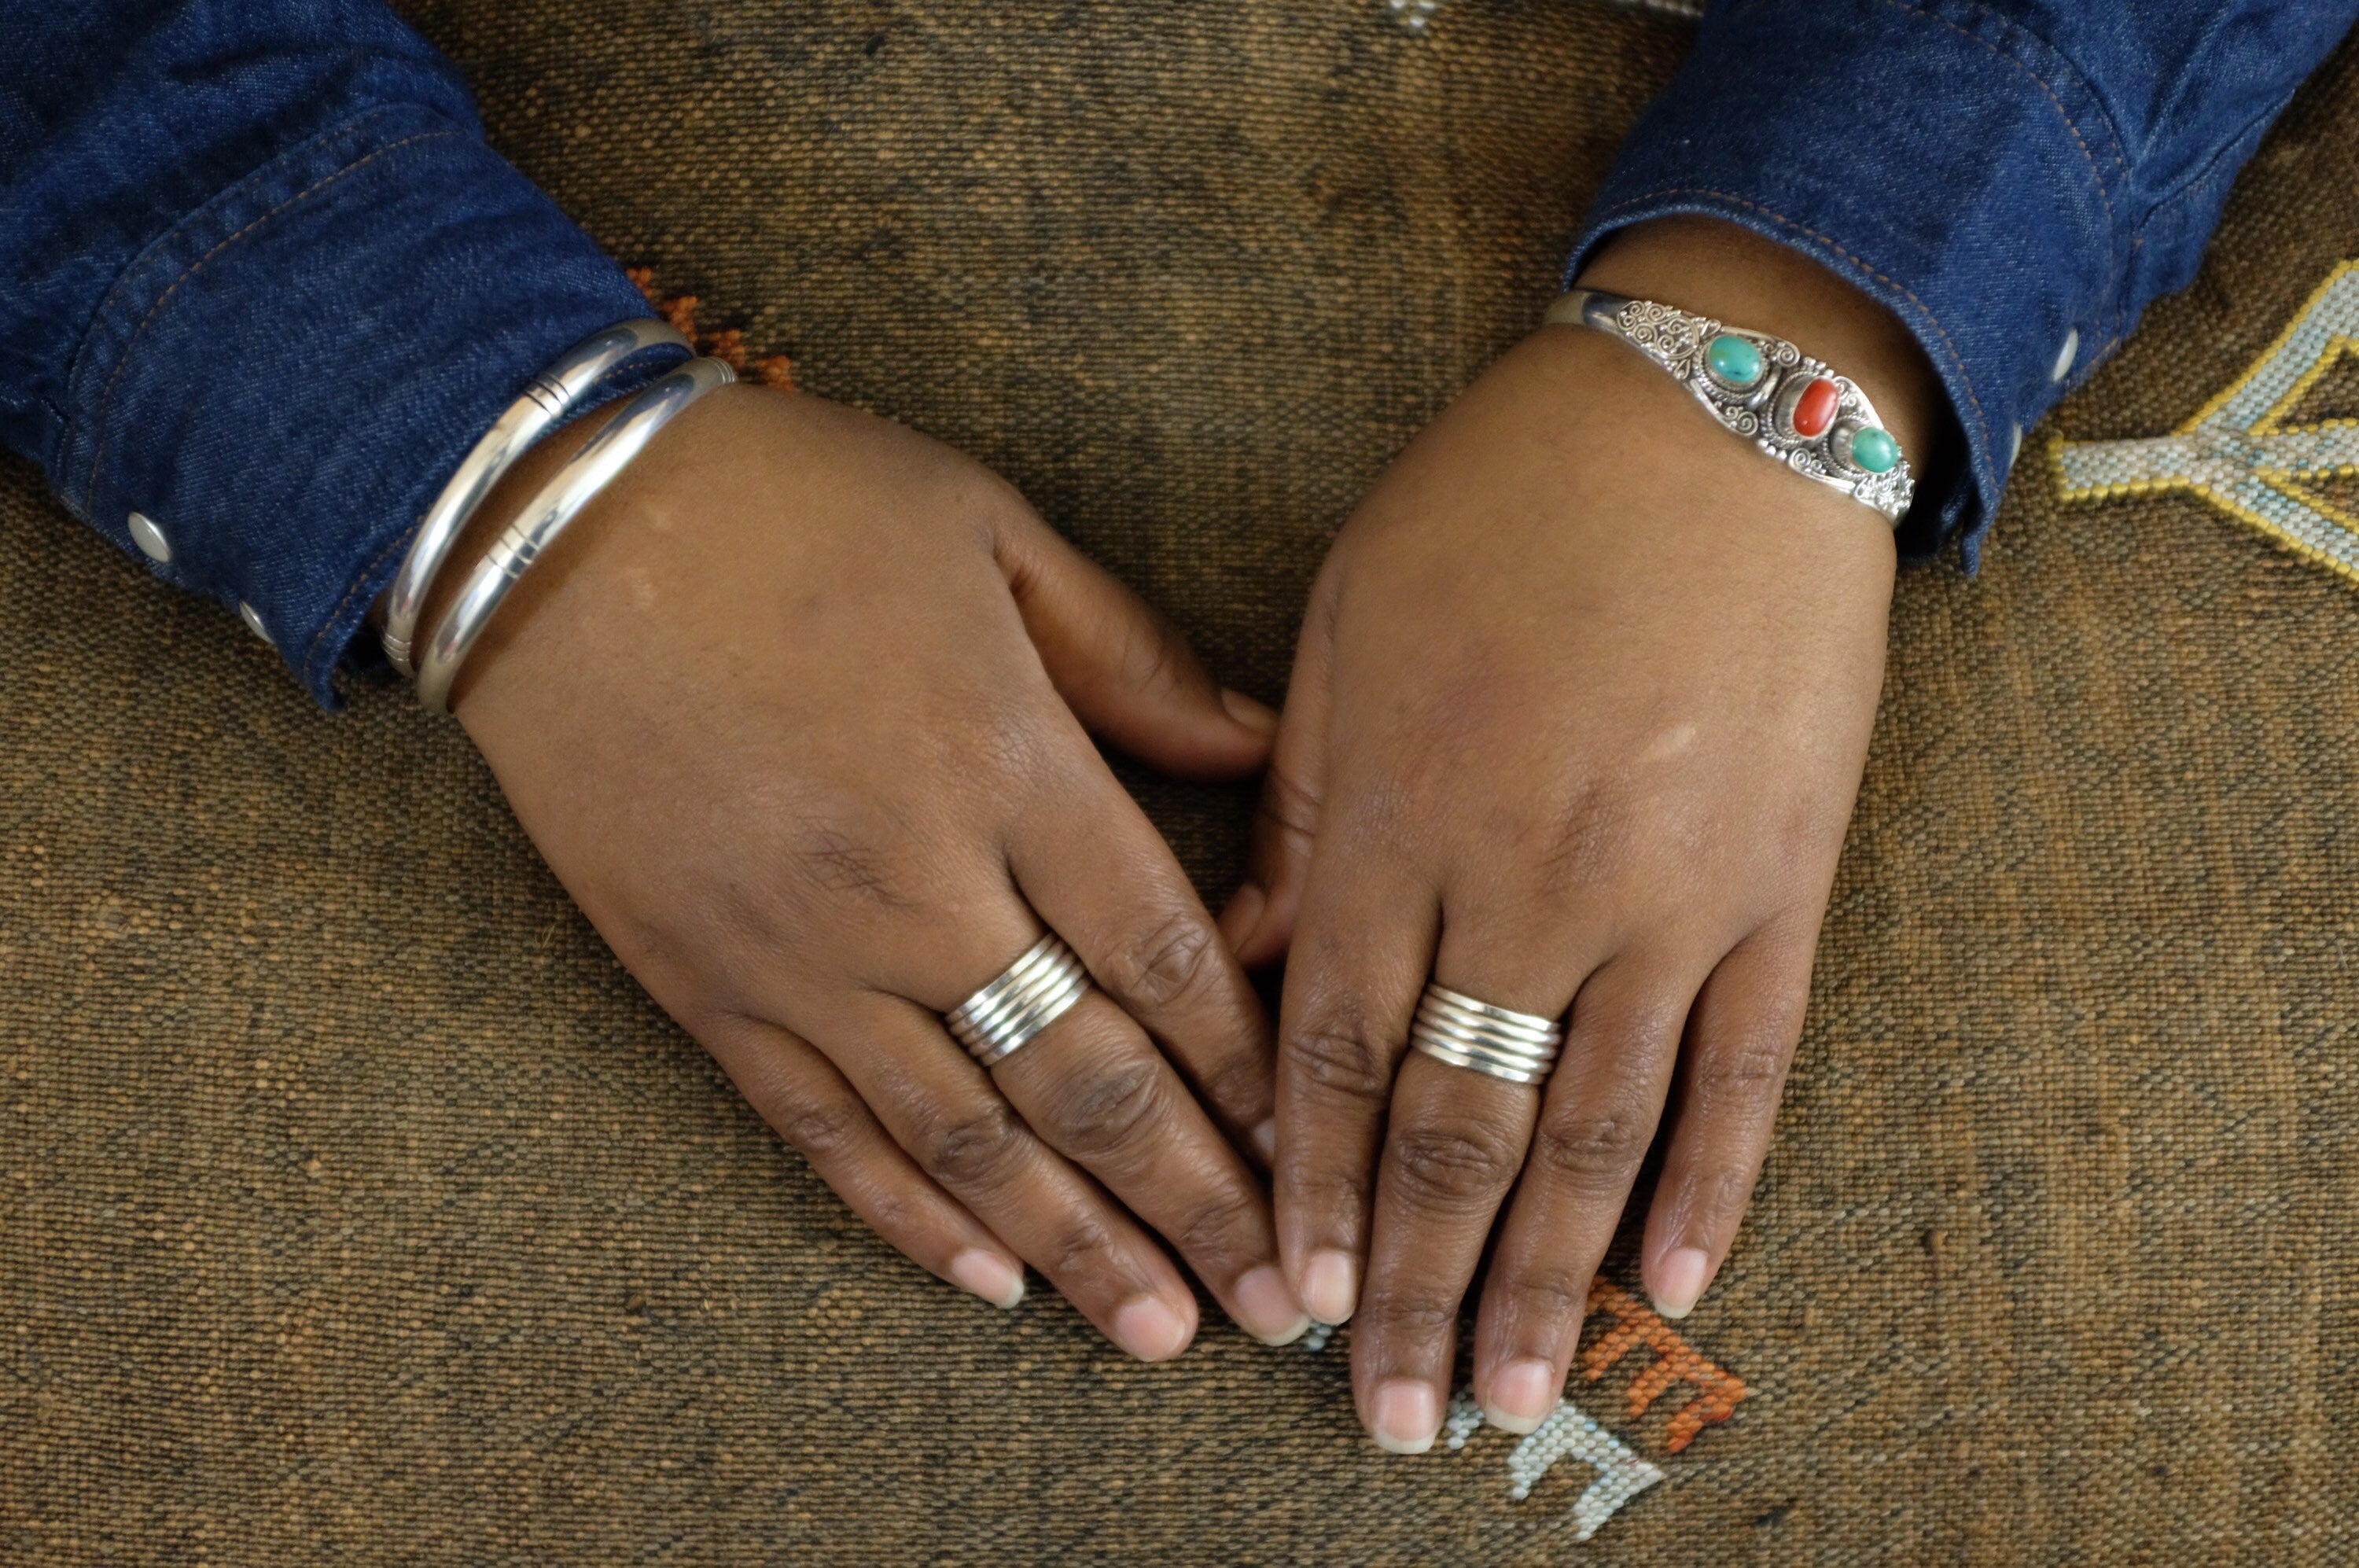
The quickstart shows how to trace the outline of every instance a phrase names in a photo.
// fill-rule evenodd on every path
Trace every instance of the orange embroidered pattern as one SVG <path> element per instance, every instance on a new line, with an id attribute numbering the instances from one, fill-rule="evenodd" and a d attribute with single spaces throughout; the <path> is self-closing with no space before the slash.
<path id="1" fill-rule="evenodd" d="M 1626 1389 L 1631 1418 L 1643 1417 L 1655 1399 L 1677 1383 L 1690 1383 L 1698 1392 L 1672 1416 L 1667 1441 L 1669 1454 L 1682 1452 L 1708 1424 L 1727 1421 L 1748 1392 L 1743 1382 L 1697 1352 L 1656 1312 L 1600 1275 L 1593 1282 L 1588 1303 L 1591 1312 L 1606 1312 L 1617 1321 L 1582 1353 L 1585 1380 L 1595 1382 L 1640 1344 L 1654 1351 L 1656 1358 Z"/>
<path id="2" fill-rule="evenodd" d="M 625 270 L 661 318 L 689 338 L 699 353 L 722 360 L 742 376 L 758 379 L 762 384 L 784 390 L 794 390 L 791 361 L 785 354 L 751 358 L 742 329 L 731 328 L 710 332 L 700 331 L 696 317 L 701 301 L 698 295 L 663 296 L 657 286 L 652 267 L 630 267 Z"/>

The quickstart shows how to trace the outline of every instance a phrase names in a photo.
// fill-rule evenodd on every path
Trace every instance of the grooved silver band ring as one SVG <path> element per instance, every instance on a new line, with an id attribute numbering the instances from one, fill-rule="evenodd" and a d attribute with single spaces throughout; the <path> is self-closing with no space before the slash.
<path id="1" fill-rule="evenodd" d="M 1544 1082 L 1554 1066 L 1564 1035 L 1557 1020 L 1492 1006 L 1435 983 L 1428 983 L 1410 1031 L 1410 1047 L 1439 1061 L 1516 1083 L 1535 1084 Z"/>
<path id="2" fill-rule="evenodd" d="M 1082 998 L 1091 985 L 1085 966 L 1060 937 L 1050 931 L 1000 975 L 944 1017 L 948 1029 L 979 1063 L 987 1068 L 1004 1060 L 1048 1028 Z"/>

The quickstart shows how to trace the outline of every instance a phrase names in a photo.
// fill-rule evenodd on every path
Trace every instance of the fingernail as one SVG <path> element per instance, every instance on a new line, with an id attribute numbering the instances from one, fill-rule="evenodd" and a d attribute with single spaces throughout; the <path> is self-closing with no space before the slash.
<path id="1" fill-rule="evenodd" d="M 1491 1380 L 1489 1396 L 1484 1402 L 1484 1419 L 1491 1424 L 1517 1435 L 1528 1435 L 1551 1413 L 1557 1402 L 1552 1365 L 1540 1359 L 1526 1357 L 1513 1360 L 1501 1368 Z"/>
<path id="2" fill-rule="evenodd" d="M 1279 1345 L 1289 1344 L 1309 1331 L 1311 1322 L 1287 1285 L 1280 1270 L 1274 1265 L 1260 1265 L 1238 1279 L 1233 1291 L 1236 1322 L 1266 1345 Z"/>
<path id="3" fill-rule="evenodd" d="M 1190 1334 L 1187 1324 L 1178 1312 L 1158 1298 L 1145 1295 L 1125 1302 L 1113 1316 L 1113 1337 L 1121 1347 L 1140 1361 L 1157 1362 L 1177 1356 L 1185 1346 Z"/>
<path id="4" fill-rule="evenodd" d="M 1223 687 L 1219 695 L 1223 706 L 1236 722 L 1266 737 L 1274 735 L 1278 726 L 1278 714 L 1265 704 L 1241 692 Z"/>
<path id="5" fill-rule="evenodd" d="M 1300 1301 L 1316 1320 L 1330 1324 L 1340 1324 L 1349 1320 L 1356 1306 L 1356 1263 L 1351 1256 L 1341 1251 L 1328 1250 L 1313 1254 L 1303 1269 Z"/>
<path id="6" fill-rule="evenodd" d="M 1394 1454 L 1408 1455 L 1424 1453 L 1431 1447 L 1440 1421 L 1434 1390 L 1420 1381 L 1393 1380 L 1380 1385 L 1375 1396 L 1372 1435 L 1379 1446 Z"/>
<path id="7" fill-rule="evenodd" d="M 1022 1272 L 996 1256 L 971 1248 L 955 1255 L 949 1266 L 949 1273 L 960 1285 L 984 1300 L 1005 1310 L 1012 1310 L 1023 1301 L 1026 1291 Z"/>
<path id="8" fill-rule="evenodd" d="M 1264 1121 L 1254 1128 L 1250 1136 L 1253 1145 L 1266 1162 L 1274 1162 L 1277 1151 L 1277 1122 L 1274 1117 Z"/>
<path id="9" fill-rule="evenodd" d="M 1710 1259 L 1703 1250 L 1685 1246 L 1668 1252 L 1658 1265 L 1652 1298 L 1654 1308 L 1664 1318 L 1675 1320 L 1683 1318 L 1690 1312 L 1705 1286 Z"/>
<path id="10" fill-rule="evenodd" d="M 1266 895 L 1257 884 L 1247 882 L 1240 886 L 1218 918 L 1217 926 L 1233 953 L 1241 953 L 1256 931 L 1266 906 Z"/>

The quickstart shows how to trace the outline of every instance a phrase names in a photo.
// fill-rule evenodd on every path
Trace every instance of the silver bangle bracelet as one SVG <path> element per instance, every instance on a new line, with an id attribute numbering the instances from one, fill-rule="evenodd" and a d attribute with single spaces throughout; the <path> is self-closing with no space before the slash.
<path id="1" fill-rule="evenodd" d="M 1576 289 L 1560 297 L 1545 314 L 1546 323 L 1582 326 L 1615 336 L 1637 349 L 1685 385 L 1717 421 L 1802 476 L 1839 489 L 1880 513 L 1897 528 L 1913 498 L 1913 471 L 1859 386 L 1785 340 L 1661 304 L 1596 290 Z"/>
<path id="2" fill-rule="evenodd" d="M 692 344 L 676 327 L 652 318 L 620 322 L 578 343 L 539 375 L 467 453 L 420 519 L 417 535 L 388 593 L 382 642 L 390 662 L 403 676 L 412 676 L 411 646 L 420 613 L 436 577 L 468 521 L 508 469 L 615 366 L 645 349 L 670 345 L 692 354 Z"/>
<path id="3" fill-rule="evenodd" d="M 420 703 L 431 711 L 446 711 L 456 673 L 510 590 L 544 550 L 661 430 L 700 397 L 736 379 L 730 366 L 715 358 L 699 357 L 650 384 L 574 453 L 493 544 L 436 628 L 419 662 L 418 692 Z"/>

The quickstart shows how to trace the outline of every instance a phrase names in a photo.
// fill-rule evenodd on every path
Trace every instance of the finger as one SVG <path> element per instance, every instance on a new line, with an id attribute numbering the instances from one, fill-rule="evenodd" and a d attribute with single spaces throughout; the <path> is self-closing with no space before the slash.
<path id="1" fill-rule="evenodd" d="M 1023 1265 L 1006 1245 L 923 1172 L 892 1139 L 843 1077 L 825 1057 L 791 1031 L 762 1020 L 742 1017 L 699 1032 L 749 1103 L 874 1231 L 924 1269 L 1003 1309 L 1013 1309 L 1025 1296 Z"/>
<path id="2" fill-rule="evenodd" d="M 1071 782 L 1036 800 L 1009 838 L 1008 861 L 1019 889 L 1043 921 L 1074 947 L 1104 993 L 1161 1043 L 1222 1122 L 1267 1162 L 1276 1138 L 1272 1029 L 1260 1000 L 1162 837 L 1131 798 L 1093 758 L 1069 774 Z"/>
<path id="3" fill-rule="evenodd" d="M 1430 1447 L 1451 1389 L 1461 1307 L 1499 1211 L 1525 1162 L 1542 1095 L 1539 1086 L 1516 1083 L 1412 1051 L 1397 1075 L 1377 1183 L 1367 1279 L 1352 1342 L 1354 1383 L 1364 1421 L 1379 1444 L 1397 1453 L 1418 1453 Z M 1432 975 L 1440 985 L 1484 1003 L 1551 1021 L 1561 1018 L 1595 955 L 1593 939 L 1521 914 L 1506 919 L 1494 896 L 1484 896 L 1476 913 L 1460 917 L 1447 902 Z"/>
<path id="4" fill-rule="evenodd" d="M 1091 992 L 1034 1039 L 993 1068 L 994 1076 L 1026 1121 L 1050 1145 L 1095 1176 L 1137 1216 L 1168 1239 L 1239 1324 L 1267 1344 L 1289 1344 L 1311 1326 L 1280 1271 L 1267 1199 L 1253 1171 L 1132 1019 L 1102 993 Z"/>
<path id="5" fill-rule="evenodd" d="M 1218 685 L 1178 627 L 1103 569 L 1081 555 L 1044 523 L 1027 521 L 1003 528 L 995 550 L 1036 650 L 1059 693 L 1086 725 L 1121 749 L 1170 773 L 1187 778 L 1223 779 L 1250 774 L 1266 764 L 1277 717 L 1265 704 Z"/>
<path id="6" fill-rule="evenodd" d="M 1277 1100 L 1278 1144 L 1274 1186 L 1280 1246 L 1289 1281 L 1307 1310 L 1321 1322 L 1342 1323 L 1355 1311 L 1366 1251 L 1371 1198 L 1385 1117 L 1414 1008 L 1431 960 L 1439 920 L 1435 886 L 1386 844 L 1331 833 L 1323 837 L 1306 889 L 1301 927 L 1287 972 L 1279 1030 Z"/>
<path id="7" fill-rule="evenodd" d="M 1430 1448 L 1440 1427 L 1453 1368 L 1459 1309 L 1498 1211 L 1520 1165 L 1540 1095 L 1537 1088 L 1507 1083 L 1412 1052 L 1400 1067 L 1377 1179 L 1366 1279 L 1354 1324 L 1352 1349 L 1354 1391 L 1361 1419 L 1378 1444 L 1396 1454 L 1418 1454 Z"/>
<path id="8" fill-rule="evenodd" d="M 1732 1245 L 1767 1154 L 1788 1071 L 1801 1032 L 1816 932 L 1803 934 L 1758 932 L 1730 953 L 1706 980 L 1690 1020 L 1680 1083 L 1676 1088 L 1677 1118 L 1649 1213 L 1642 1271 L 1656 1308 L 1665 1318 L 1683 1318 L 1712 1280 Z"/>
<path id="9" fill-rule="evenodd" d="M 1532 1144 L 1491 1261 L 1478 1321 L 1474 1388 L 1488 1420 L 1510 1431 L 1528 1432 L 1555 1408 L 1581 1329 L 1591 1283 L 1612 1237 L 1659 1118 L 1687 1012 L 1705 966 L 1626 955 L 1605 964 L 1583 983 L 1572 1007 L 1565 1050 L 1546 1087 Z"/>
<path id="10" fill-rule="evenodd" d="M 1291 941 L 1310 867 L 1325 773 L 1335 594 L 1322 577 L 1307 608 L 1282 716 L 1256 817 L 1247 877 L 1221 914 L 1220 928 L 1241 964 L 1254 969 L 1276 961 Z"/>
<path id="11" fill-rule="evenodd" d="M 811 1029 L 812 1041 L 822 1049 L 919 1168 L 1025 1258 L 1113 1342 L 1141 1361 L 1166 1360 L 1185 1349 L 1197 1325 L 1195 1300 L 1165 1254 L 1093 1181 L 1044 1144 L 926 1007 L 873 991 L 840 1001 Z"/>

